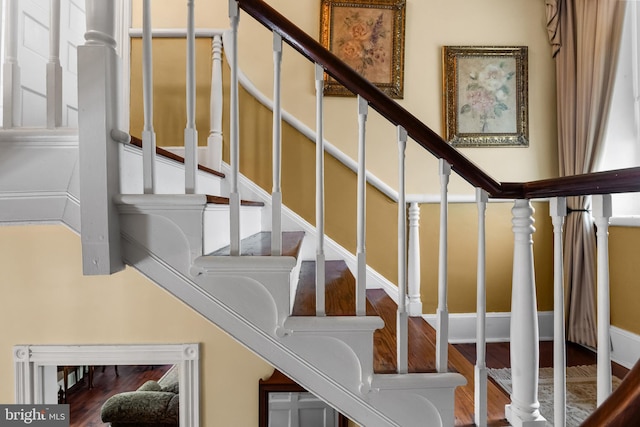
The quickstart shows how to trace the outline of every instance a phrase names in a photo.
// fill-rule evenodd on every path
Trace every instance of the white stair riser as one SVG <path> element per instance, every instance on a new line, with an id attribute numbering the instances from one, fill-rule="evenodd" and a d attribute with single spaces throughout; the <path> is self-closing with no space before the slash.
<path id="1" fill-rule="evenodd" d="M 208 254 L 214 251 L 230 244 L 230 235 L 229 231 L 230 223 L 229 205 L 208 205 L 205 210 L 204 215 L 204 228 L 205 232 L 204 239 L 204 254 Z M 264 208 L 252 206 L 243 206 L 240 210 L 240 229 L 241 239 L 248 237 L 261 231 L 262 213 Z"/>
<path id="2" fill-rule="evenodd" d="M 129 145 L 123 145 L 121 149 L 121 169 L 120 173 L 121 179 L 121 192 L 124 194 L 143 194 L 142 157 L 141 150 L 137 147 Z M 181 194 L 185 193 L 185 178 L 184 165 L 178 162 L 170 160 L 160 156 L 156 156 L 156 169 L 155 194 Z M 197 175 L 197 193 L 216 195 L 222 194 L 221 178 L 215 175 L 199 171 Z"/>

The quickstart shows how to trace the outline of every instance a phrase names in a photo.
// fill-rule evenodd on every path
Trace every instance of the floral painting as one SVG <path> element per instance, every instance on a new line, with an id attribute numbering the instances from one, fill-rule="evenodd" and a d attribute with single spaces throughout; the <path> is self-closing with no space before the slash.
<path id="1" fill-rule="evenodd" d="M 526 47 L 492 47 L 482 48 L 446 47 L 443 51 L 444 68 L 444 108 L 446 139 L 454 145 L 463 146 L 497 146 L 501 145 L 528 146 L 527 89 L 527 68 Z"/>
<path id="2" fill-rule="evenodd" d="M 403 87 L 404 23 L 404 0 L 353 0 L 349 1 L 323 0 L 321 18 L 321 42 L 340 59 L 392 97 L 401 99 Z M 332 79 L 326 77 L 325 94 L 332 95 L 350 95 L 351 93 Z"/>
<path id="3" fill-rule="evenodd" d="M 389 81 L 391 76 L 392 18 L 390 11 L 375 9 L 335 8 L 334 19 L 337 36 L 333 39 L 334 52 L 337 56 L 369 80 L 373 82 L 380 82 Z"/>
<path id="4" fill-rule="evenodd" d="M 468 81 L 466 87 L 460 88 L 458 97 L 459 117 L 458 130 L 462 133 L 512 133 L 516 132 L 515 123 L 516 104 L 515 99 L 515 60 L 509 59 L 496 61 L 482 58 L 470 58 L 464 61 L 459 61 L 459 72 L 467 75 Z"/>

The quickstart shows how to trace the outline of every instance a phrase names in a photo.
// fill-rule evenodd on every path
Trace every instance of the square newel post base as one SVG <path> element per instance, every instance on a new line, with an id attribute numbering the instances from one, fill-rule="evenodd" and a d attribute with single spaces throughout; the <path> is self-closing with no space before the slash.
<path id="1" fill-rule="evenodd" d="M 524 420 L 517 416 L 511 409 L 511 405 L 505 405 L 505 417 L 513 427 L 546 427 L 546 419 L 542 415 L 538 415 L 538 417 L 532 420 Z"/>

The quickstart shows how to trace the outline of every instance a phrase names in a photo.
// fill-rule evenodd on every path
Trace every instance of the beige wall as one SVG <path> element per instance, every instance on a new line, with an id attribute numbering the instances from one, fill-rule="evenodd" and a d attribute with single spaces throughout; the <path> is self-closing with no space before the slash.
<path id="1" fill-rule="evenodd" d="M 527 0 L 489 0 L 471 3 L 467 0 L 441 0 L 435 1 L 407 0 L 405 62 L 405 97 L 400 103 L 437 132 L 441 132 L 442 113 L 441 91 L 441 46 L 446 45 L 525 45 L 529 47 L 529 104 L 530 148 L 467 148 L 462 152 L 499 181 L 519 181 L 553 177 L 557 175 L 554 64 L 550 57 L 545 26 L 545 8 L 543 2 Z M 264 94 L 272 94 L 272 41 L 268 30 L 243 13 L 240 22 L 240 67 Z M 286 46 L 283 61 L 283 107 L 313 129 L 315 123 L 313 65 Z M 367 157 L 369 170 L 395 188 L 397 183 L 395 129 L 373 113 L 367 122 L 369 147 Z M 328 140 L 354 159 L 357 152 L 357 133 L 356 105 L 353 98 L 328 97 L 325 101 L 326 136 Z M 407 184 L 409 193 L 437 192 L 437 163 L 414 144 L 409 144 L 407 157 L 409 177 Z M 320 4 L 318 0 L 269 0 L 270 4 L 311 35 L 318 36 Z M 216 0 L 207 2 L 196 2 L 196 25 L 202 27 L 228 28 L 227 0 Z M 160 27 L 185 27 L 184 1 L 167 0 L 154 9 L 154 25 Z M 451 185 L 454 193 L 473 193 L 473 188 L 455 178 Z M 134 2 L 133 26 L 140 26 L 140 2 Z M 208 131 L 207 127 L 199 129 L 200 134 Z M 174 78 L 182 78 L 182 73 Z"/>
<path id="2" fill-rule="evenodd" d="M 199 315 L 131 268 L 111 276 L 88 277 L 82 276 L 80 238 L 63 225 L 0 227 L 0 271 L 2 271 L 0 309 L 0 379 L 0 402 L 14 402 L 12 346 L 19 344 L 116 344 L 139 343 L 175 343 L 194 342 L 201 343 L 201 413 L 203 426 L 256 426 L 258 421 L 258 380 L 269 376 L 273 370 L 270 366 Z"/>

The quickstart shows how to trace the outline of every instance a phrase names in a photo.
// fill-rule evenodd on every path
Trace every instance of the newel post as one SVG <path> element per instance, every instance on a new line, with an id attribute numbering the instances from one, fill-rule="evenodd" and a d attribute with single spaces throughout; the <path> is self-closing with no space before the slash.
<path id="1" fill-rule="evenodd" d="M 80 186 L 81 208 L 81 235 L 83 255 L 83 272 L 88 275 L 111 274 L 124 268 L 120 254 L 120 233 L 117 209 L 112 198 L 119 193 L 119 167 L 118 144 L 111 135 L 117 135 L 118 125 L 118 92 L 119 60 L 116 52 L 115 31 L 115 2 L 99 0 L 86 0 L 87 31 L 85 35 L 86 44 L 78 48 L 78 81 Z"/>
<path id="2" fill-rule="evenodd" d="M 533 253 L 533 244 L 532 235 L 535 231 L 533 215 L 534 211 L 529 201 L 521 199 L 516 201 L 512 211 L 513 216 L 514 248 L 512 288 L 510 348 L 513 391 L 511 395 L 511 404 L 506 406 L 505 415 L 512 426 L 546 426 L 546 421 L 539 413 L 538 390 L 539 339 Z"/>

